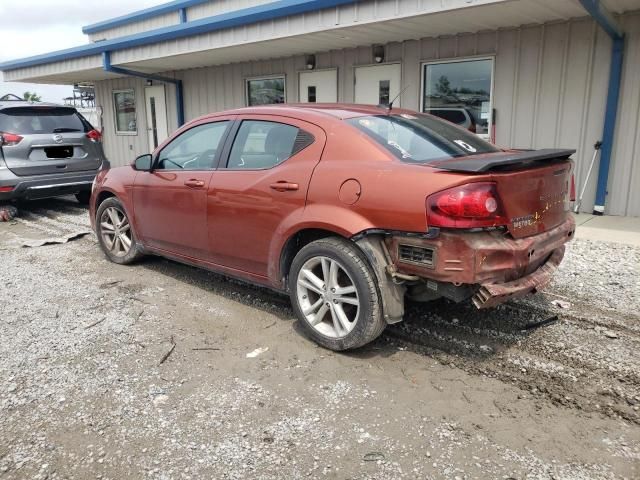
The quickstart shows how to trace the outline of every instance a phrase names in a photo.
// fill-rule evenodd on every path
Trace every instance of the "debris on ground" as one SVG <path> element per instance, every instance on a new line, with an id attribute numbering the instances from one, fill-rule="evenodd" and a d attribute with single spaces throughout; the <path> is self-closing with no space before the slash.
<path id="1" fill-rule="evenodd" d="M 561 300 L 556 299 L 551 302 L 551 304 L 559 308 L 564 309 L 568 309 L 571 307 L 571 303 L 567 301 Z"/>
<path id="2" fill-rule="evenodd" d="M 607 337 L 611 339 L 616 339 L 618 338 L 618 334 L 610 330 L 604 330 L 602 333 Z"/>
<path id="3" fill-rule="evenodd" d="M 0 205 L 0 222 L 7 222 L 13 220 L 18 214 L 18 210 L 15 206 L 11 205 Z"/>
<path id="4" fill-rule="evenodd" d="M 246 354 L 246 358 L 255 358 L 260 355 L 268 351 L 270 349 L 267 347 L 259 347 L 261 348 L 257 348 L 251 352 L 250 352 Z"/>
<path id="5" fill-rule="evenodd" d="M 82 231 L 70 233 L 61 237 L 49 238 L 33 240 L 24 240 L 22 244 L 23 247 L 30 248 L 41 247 L 46 245 L 63 244 L 72 241 L 80 239 L 87 235 L 91 233 L 88 229 L 87 231 Z"/>

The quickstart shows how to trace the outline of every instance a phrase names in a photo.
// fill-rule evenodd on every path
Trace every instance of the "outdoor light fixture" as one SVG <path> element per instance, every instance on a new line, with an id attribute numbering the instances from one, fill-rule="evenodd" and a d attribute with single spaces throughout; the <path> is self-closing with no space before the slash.
<path id="1" fill-rule="evenodd" d="M 316 63 L 316 59 L 315 55 L 308 55 L 306 58 L 306 67 L 308 70 L 312 70 L 315 69 Z"/>
<path id="2" fill-rule="evenodd" d="M 373 55 L 375 63 L 382 63 L 384 60 L 384 46 L 382 45 L 374 45 L 373 48 Z"/>
<path id="3" fill-rule="evenodd" d="M 146 86 L 151 86 L 153 85 L 153 81 L 151 79 L 147 79 L 146 82 Z"/>

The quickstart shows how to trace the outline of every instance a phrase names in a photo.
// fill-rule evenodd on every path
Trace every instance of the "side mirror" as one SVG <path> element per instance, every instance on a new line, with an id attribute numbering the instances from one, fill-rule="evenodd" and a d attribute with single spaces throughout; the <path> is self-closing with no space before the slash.
<path id="1" fill-rule="evenodd" d="M 134 169 L 138 171 L 150 171 L 152 164 L 152 154 L 145 154 L 136 158 L 133 164 Z"/>

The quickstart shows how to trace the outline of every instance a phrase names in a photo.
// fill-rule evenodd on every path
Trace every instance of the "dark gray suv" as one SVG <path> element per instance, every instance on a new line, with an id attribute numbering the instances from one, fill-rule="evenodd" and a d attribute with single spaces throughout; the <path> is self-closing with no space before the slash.
<path id="1" fill-rule="evenodd" d="M 96 174 L 106 160 L 103 151 L 100 132 L 94 129 L 90 123 L 72 107 L 46 103 L 34 103 L 22 101 L 0 101 L 0 200 L 36 199 L 71 194 L 75 194 L 80 203 L 88 203 L 92 184 Z"/>

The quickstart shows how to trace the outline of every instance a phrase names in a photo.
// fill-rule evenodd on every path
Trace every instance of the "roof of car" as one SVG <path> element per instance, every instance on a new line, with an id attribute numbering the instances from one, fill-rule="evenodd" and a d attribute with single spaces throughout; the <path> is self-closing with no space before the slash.
<path id="1" fill-rule="evenodd" d="M 302 103 L 298 104 L 289 104 L 267 105 L 247 107 L 215 113 L 206 117 L 233 114 L 254 114 L 277 115 L 299 117 L 302 115 L 308 115 L 325 117 L 332 117 L 336 119 L 345 119 L 369 115 L 378 115 L 390 113 L 388 109 L 381 106 L 354 104 L 338 103 Z M 406 113 L 415 114 L 415 112 L 405 109 L 393 108 L 390 112 L 394 114 Z"/>
<path id="2" fill-rule="evenodd" d="M 19 100 L 2 100 L 0 103 L 0 110 L 5 108 L 24 107 L 53 107 L 70 108 L 74 108 L 72 107 L 53 103 L 43 102 L 34 102 Z"/>

